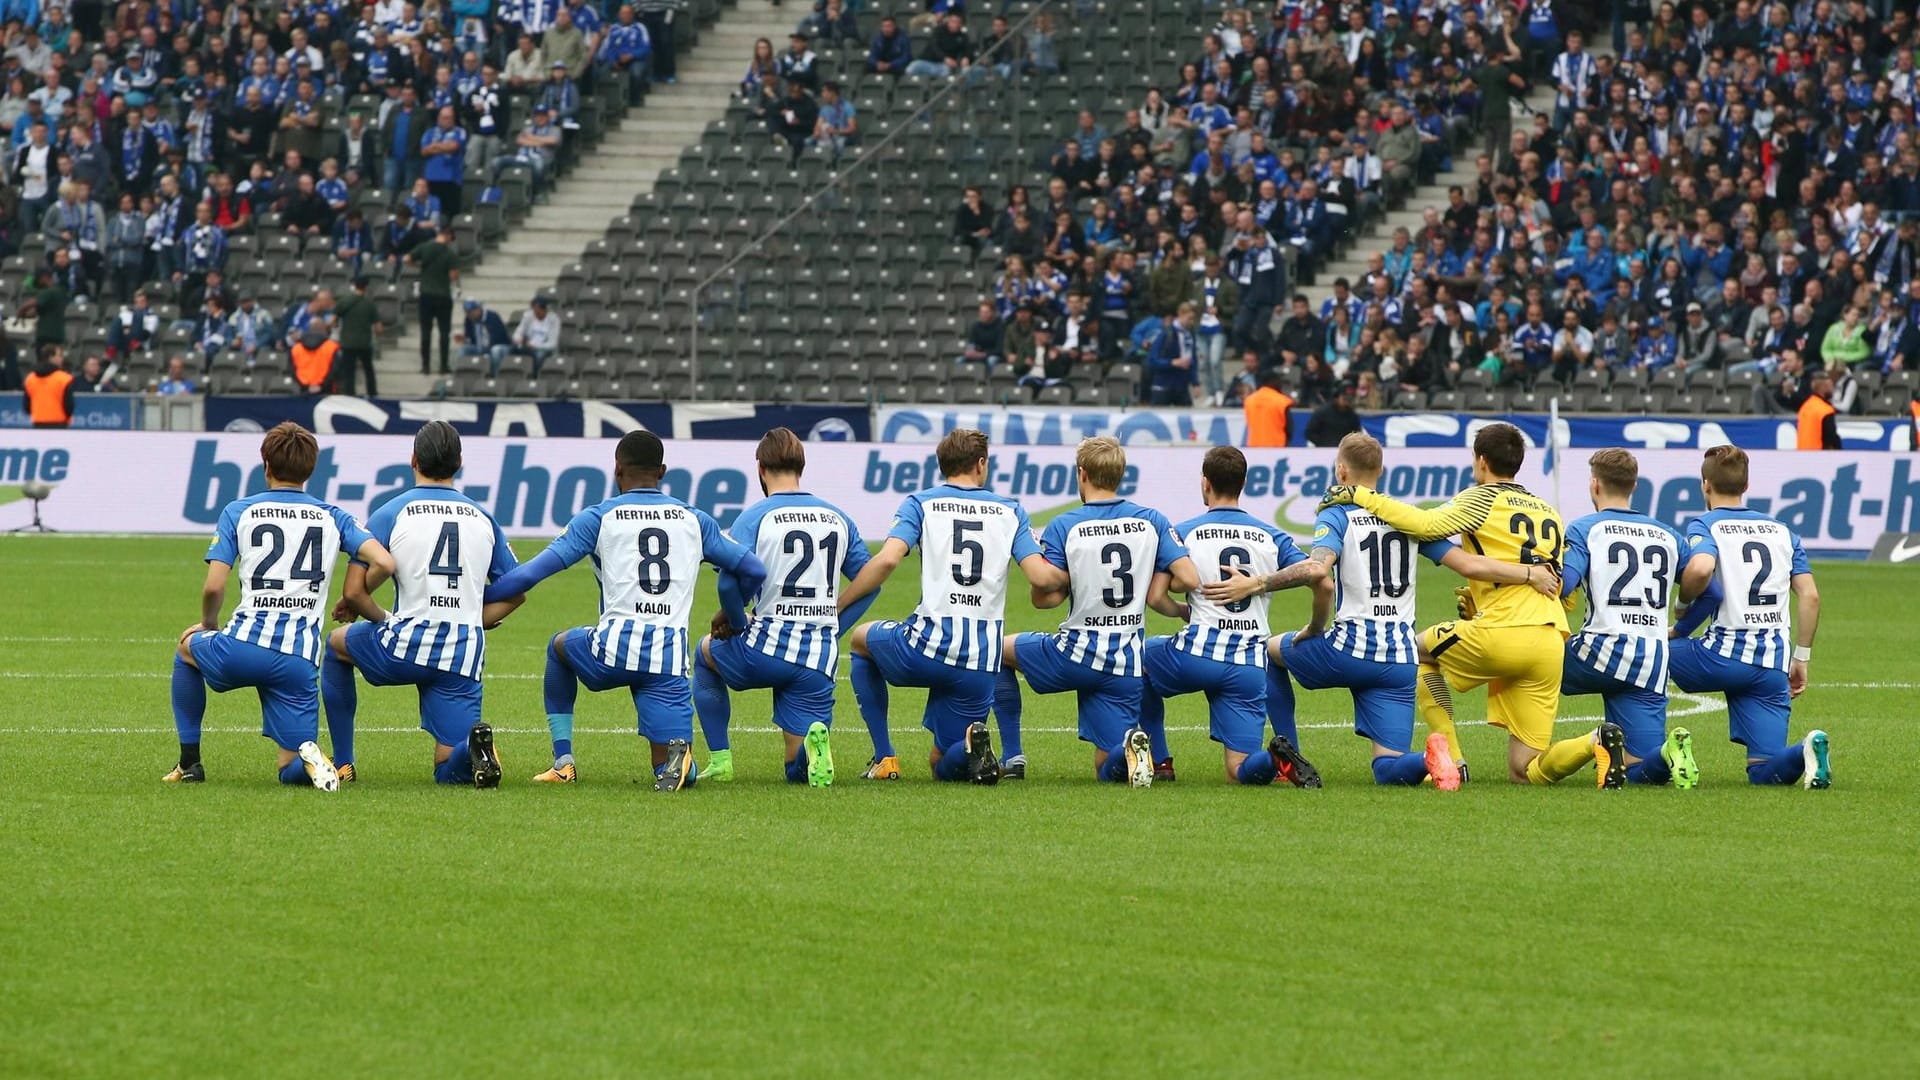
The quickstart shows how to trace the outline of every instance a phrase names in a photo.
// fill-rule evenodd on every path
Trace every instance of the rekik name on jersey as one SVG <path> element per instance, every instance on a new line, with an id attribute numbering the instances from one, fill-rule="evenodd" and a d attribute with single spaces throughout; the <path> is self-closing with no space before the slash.
<path id="1" fill-rule="evenodd" d="M 1597 672 L 1644 689 L 1664 692 L 1667 679 L 1668 609 L 1681 564 L 1682 541 L 1672 529 L 1651 517 L 1630 510 L 1612 509 L 1595 512 L 1569 523 L 1563 558 L 1562 596 L 1570 596 L 1584 582 L 1587 591 L 1586 616 L 1581 630 L 1568 643 L 1573 652 Z"/>
<path id="2" fill-rule="evenodd" d="M 1335 506 L 1319 512 L 1311 545 L 1315 550 L 1326 549 L 1335 555 L 1335 612 L 1327 634 L 1330 646 L 1360 660 L 1397 664 L 1417 662 L 1414 629 L 1416 613 L 1416 552 L 1437 565 L 1456 545 L 1440 540 L 1416 543 L 1374 514 L 1356 506 Z"/>
<path id="3" fill-rule="evenodd" d="M 741 512 L 729 532 L 735 540 L 753 550 L 768 570 L 744 636 L 747 644 L 760 653 L 832 675 L 836 671 L 839 621 L 836 601 L 842 575 L 850 581 L 871 558 L 855 524 L 842 511 L 816 496 L 795 491 L 771 494 Z"/>
<path id="4" fill-rule="evenodd" d="M 1308 558 L 1290 537 L 1238 507 L 1215 507 L 1174 527 L 1194 562 L 1202 585 L 1223 581 L 1239 571 L 1260 579 Z M 1222 604 L 1207 600 L 1197 589 L 1189 595 L 1189 622 L 1171 640 L 1175 650 L 1205 659 L 1255 667 L 1266 667 L 1271 594 L 1262 592 L 1242 600 Z"/>
<path id="5" fill-rule="evenodd" d="M 483 597 L 487 584 L 518 564 L 494 518 L 464 494 L 446 485 L 428 484 L 408 489 L 385 504 L 370 517 L 367 530 L 389 548 L 394 560 L 395 603 L 392 614 L 379 628 L 380 641 L 396 658 L 478 680 L 484 667 Z"/>
<path id="6" fill-rule="evenodd" d="M 983 489 L 963 487 L 946 482 L 904 499 L 887 534 L 921 553 L 921 600 L 904 625 L 904 638 L 926 657 L 955 667 L 996 672 L 1000 669 L 1005 599 L 1011 564 L 1041 552 L 1025 510 L 1016 502 Z"/>
<path id="7" fill-rule="evenodd" d="M 353 555 L 371 536 L 350 514 L 297 489 L 273 489 L 237 500 L 225 507 L 204 560 L 229 564 L 238 572 L 242 595 L 221 633 L 274 651 L 305 658 L 318 667 L 324 645 L 324 621 L 336 551 Z"/>
<path id="8" fill-rule="evenodd" d="M 1160 512 L 1120 498 L 1091 502 L 1062 514 L 1049 523 L 1040 542 L 1046 561 L 1068 573 L 1070 610 L 1056 638 L 1057 646 L 1074 662 L 1117 676 L 1140 675 L 1147 595 L 1151 577 L 1188 553 L 1172 526 Z"/>
<path id="9" fill-rule="evenodd" d="M 1791 578 L 1812 572 L 1798 537 L 1786 525 L 1759 511 L 1741 507 L 1710 510 L 1687 524 L 1688 558 L 1704 553 L 1715 556 L 1715 572 L 1723 594 L 1702 641 L 1720 656 L 1759 667 L 1787 670 L 1791 657 L 1788 634 L 1790 628 Z"/>

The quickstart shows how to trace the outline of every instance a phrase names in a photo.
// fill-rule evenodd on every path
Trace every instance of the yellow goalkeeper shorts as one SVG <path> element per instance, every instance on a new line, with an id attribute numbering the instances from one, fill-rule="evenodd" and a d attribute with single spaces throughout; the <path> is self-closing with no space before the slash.
<path id="1" fill-rule="evenodd" d="M 1488 686 L 1488 723 L 1506 728 L 1511 735 L 1533 749 L 1543 750 L 1551 743 L 1560 693 L 1565 634 L 1551 625 L 1521 626 L 1484 626 L 1472 621 L 1436 624 L 1421 632 L 1420 641 L 1427 655 L 1432 656 L 1452 689 L 1462 691 Z"/>

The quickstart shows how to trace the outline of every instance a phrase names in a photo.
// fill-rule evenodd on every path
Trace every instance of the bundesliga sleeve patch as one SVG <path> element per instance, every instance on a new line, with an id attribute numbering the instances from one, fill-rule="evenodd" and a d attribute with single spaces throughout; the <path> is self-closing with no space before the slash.
<path id="1" fill-rule="evenodd" d="M 1330 531 L 1329 527 L 1324 524 L 1317 524 L 1312 536 L 1312 541 L 1316 543 L 1324 539 L 1329 535 Z"/>

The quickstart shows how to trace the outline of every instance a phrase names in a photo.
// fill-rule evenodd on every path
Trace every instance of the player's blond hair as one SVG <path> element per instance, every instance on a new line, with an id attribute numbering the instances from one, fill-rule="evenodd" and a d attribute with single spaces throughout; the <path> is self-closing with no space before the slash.
<path id="1" fill-rule="evenodd" d="M 1595 452 L 1589 459 L 1590 473 L 1606 493 L 1621 496 L 1632 496 L 1639 478 L 1637 461 L 1631 452 L 1623 448 L 1607 448 Z"/>
<path id="2" fill-rule="evenodd" d="M 1126 468 L 1126 458 L 1124 449 L 1118 440 L 1110 436 L 1095 436 L 1083 440 L 1077 449 L 1076 464 L 1085 475 L 1088 486 L 1107 491 L 1117 491 L 1123 480 Z"/>
<path id="3" fill-rule="evenodd" d="M 1383 450 L 1380 443 L 1373 437 L 1363 432 L 1352 432 L 1342 438 L 1338 445 L 1337 460 L 1346 464 L 1351 474 L 1367 477 L 1377 477 L 1383 466 Z"/>
<path id="4" fill-rule="evenodd" d="M 1737 446 L 1725 445 L 1711 448 L 1705 452 L 1701 471 L 1702 479 L 1714 493 L 1726 496 L 1737 496 L 1745 493 L 1749 483 L 1749 460 L 1745 451 Z"/>

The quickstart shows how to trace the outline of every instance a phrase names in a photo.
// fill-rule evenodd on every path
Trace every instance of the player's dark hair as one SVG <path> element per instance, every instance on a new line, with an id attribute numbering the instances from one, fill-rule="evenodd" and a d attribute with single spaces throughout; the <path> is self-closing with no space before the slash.
<path id="1" fill-rule="evenodd" d="M 616 467 L 624 471 L 641 487 L 657 487 L 664 471 L 664 444 L 658 436 L 643 429 L 626 433 L 616 446 Z"/>
<path id="2" fill-rule="evenodd" d="M 1495 477 L 1512 478 L 1519 472 L 1525 457 L 1525 441 L 1518 427 L 1505 423 L 1493 423 L 1476 433 L 1473 445 L 1474 457 L 1486 459 L 1489 470 Z"/>
<path id="3" fill-rule="evenodd" d="M 261 458 L 268 472 L 276 482 L 303 484 L 310 478 L 316 465 L 318 451 L 317 440 L 311 432 L 295 422 L 287 421 L 279 424 L 267 432 L 261 444 Z"/>
<path id="4" fill-rule="evenodd" d="M 1237 498 L 1243 490 L 1247 471 L 1247 464 L 1244 454 L 1237 448 L 1229 446 L 1216 446 L 1208 451 L 1203 460 L 1202 473 L 1215 495 L 1224 498 Z"/>
<path id="5" fill-rule="evenodd" d="M 1076 466 L 1085 473 L 1088 485 L 1101 490 L 1116 491 L 1124 479 L 1126 467 L 1125 451 L 1118 440 L 1110 436 L 1093 436 L 1082 441 L 1076 451 Z"/>
<path id="6" fill-rule="evenodd" d="M 803 441 L 789 428 L 782 426 L 770 430 L 762 437 L 756 449 L 756 460 L 760 466 L 769 472 L 797 475 L 803 474 L 806 463 L 806 456 Z"/>
<path id="7" fill-rule="evenodd" d="M 413 452 L 415 468 L 428 479 L 438 481 L 450 480 L 459 472 L 462 465 L 461 439 L 457 430 L 449 422 L 436 420 L 427 423 L 416 433 Z"/>
<path id="8" fill-rule="evenodd" d="M 1705 452 L 1701 474 L 1704 482 L 1716 494 L 1726 496 L 1736 496 L 1745 494 L 1749 484 L 1749 460 L 1745 451 L 1737 446 L 1725 445 L 1711 448 Z"/>
<path id="9" fill-rule="evenodd" d="M 1383 452 L 1380 443 L 1373 437 L 1363 432 L 1352 432 L 1342 438 L 1337 450 L 1337 460 L 1345 462 L 1351 474 L 1368 477 L 1377 477 L 1383 466 Z"/>
<path id="10" fill-rule="evenodd" d="M 1631 496 L 1637 483 L 1638 475 L 1637 461 L 1629 450 L 1621 448 L 1609 448 L 1596 451 L 1589 460 L 1591 474 L 1605 492 L 1620 496 Z"/>
<path id="11" fill-rule="evenodd" d="M 936 458 L 943 476 L 952 477 L 964 474 L 989 455 L 989 439 L 985 433 L 975 429 L 959 428 L 946 434 L 936 447 Z"/>

